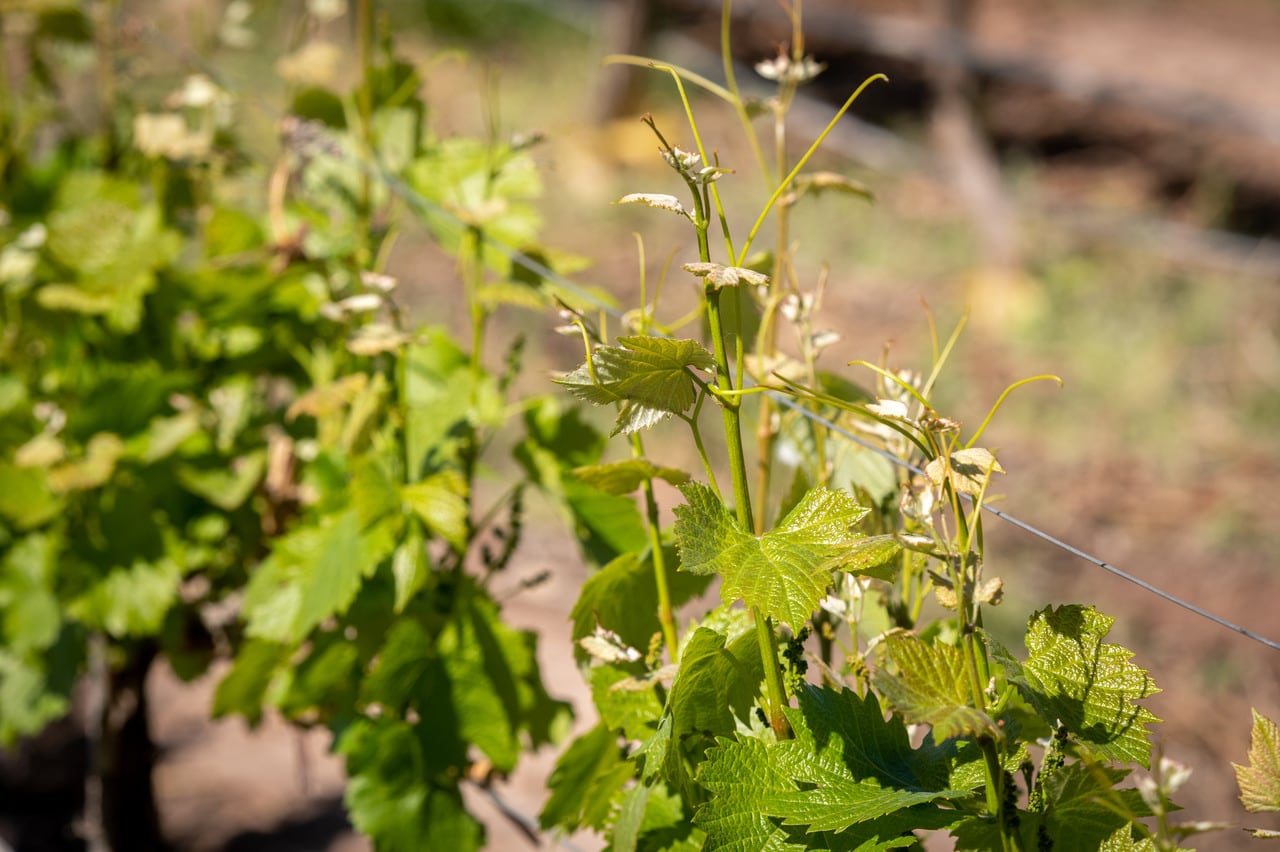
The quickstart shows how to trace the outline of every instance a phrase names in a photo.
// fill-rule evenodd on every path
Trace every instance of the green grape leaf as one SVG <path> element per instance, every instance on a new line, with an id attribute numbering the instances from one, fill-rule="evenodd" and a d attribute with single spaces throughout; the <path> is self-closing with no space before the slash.
<path id="1" fill-rule="evenodd" d="M 302 526 L 275 540 L 272 554 L 260 564 L 248 583 L 243 609 L 249 636 L 286 643 L 298 643 L 327 617 L 345 612 L 359 590 L 366 559 L 357 510 L 351 509 L 338 515 L 324 518 L 321 524 Z"/>
<path id="2" fill-rule="evenodd" d="M 799 710 L 788 713 L 796 738 L 776 743 L 741 735 L 735 740 L 721 737 L 699 770 L 698 780 L 711 791 L 714 797 L 695 814 L 695 823 L 707 830 L 707 849 L 807 848 L 876 849 L 900 848 L 915 841 L 908 833 L 912 829 L 948 827 L 957 819 L 957 812 L 939 809 L 933 802 L 971 797 L 970 791 L 942 789 L 937 783 L 945 778 L 945 768 L 930 755 L 911 749 L 904 725 L 893 719 L 886 721 L 873 694 L 864 699 L 851 692 L 805 686 L 798 696 Z M 819 839 L 813 835 L 831 833 Z"/>
<path id="3" fill-rule="evenodd" d="M 1246 810 L 1251 812 L 1280 811 L 1280 730 L 1276 723 L 1254 709 L 1250 748 L 1248 754 L 1249 766 L 1233 764 L 1240 792 L 1240 799 Z"/>
<path id="4" fill-rule="evenodd" d="M 718 572 L 722 577 L 721 595 L 727 604 L 739 599 L 798 630 L 815 610 L 831 584 L 830 565 L 861 537 L 851 529 L 868 512 L 845 493 L 815 488 L 770 531 L 758 538 L 742 528 L 729 514 L 713 490 L 698 483 L 687 483 L 680 488 L 688 504 L 676 508 L 675 536 L 680 550 L 683 570 L 701 574 Z"/>
<path id="5" fill-rule="evenodd" d="M 429 530 L 442 538 L 458 551 L 465 550 L 467 545 L 468 525 L 468 506 L 466 498 L 466 485 L 461 474 L 454 469 L 433 474 L 401 489 L 401 496 L 406 505 L 420 518 Z"/>
<path id="6" fill-rule="evenodd" d="M 662 630 L 658 615 L 658 598 L 652 558 L 646 554 L 643 558 L 634 552 L 624 554 L 611 561 L 585 582 L 570 617 L 573 624 L 571 637 L 575 644 L 579 661 L 586 659 L 576 644 L 582 638 L 591 635 L 598 624 L 616 633 L 625 644 L 642 651 L 648 647 L 651 637 Z M 695 576 L 675 571 L 677 562 L 674 552 L 667 549 L 664 560 L 674 607 L 702 593 L 712 578 Z"/>
<path id="7" fill-rule="evenodd" d="M 902 542 L 893 533 L 866 537 L 857 541 L 843 553 L 833 567 L 839 570 L 854 574 L 866 575 L 891 582 L 896 575 L 898 566 L 896 561 L 904 549 Z"/>
<path id="8" fill-rule="evenodd" d="M 703 848 L 706 833 L 693 825 L 680 798 L 671 794 L 662 783 L 647 784 L 639 783 L 631 787 L 622 798 L 612 830 L 611 852 L 698 852 Z"/>
<path id="9" fill-rule="evenodd" d="M 652 425 L 672 413 L 684 413 L 696 400 L 691 369 L 710 370 L 714 363 L 711 355 L 698 341 L 639 336 L 619 337 L 619 346 L 598 346 L 591 352 L 591 362 L 555 380 L 580 399 L 595 404 L 625 403 L 612 434 L 627 434 Z"/>
<path id="10" fill-rule="evenodd" d="M 883 667 L 875 673 L 875 685 L 909 724 L 929 724 L 932 728 L 934 741 L 938 743 L 957 737 L 987 735 L 999 740 L 1001 733 L 994 721 L 985 713 L 971 706 L 972 694 L 962 652 L 953 646 L 938 643 L 928 644 L 913 634 L 895 631 L 886 637 L 884 644 L 897 670 L 892 674 Z"/>
<path id="11" fill-rule="evenodd" d="M 0 746 L 8 747 L 13 745 L 19 737 L 38 733 L 46 724 L 65 715 L 70 706 L 69 687 L 66 693 L 51 688 L 47 674 L 37 663 L 26 660 L 0 646 Z"/>
<path id="12" fill-rule="evenodd" d="M 43 652 L 57 640 L 62 624 L 59 602 L 54 590 L 57 574 L 58 540 L 47 534 L 32 534 L 20 539 L 8 547 L 0 564 L 0 645 L 21 656 Z"/>
<path id="13" fill-rule="evenodd" d="M 1034 614 L 1029 621 L 1025 642 L 1030 656 L 1022 663 L 992 641 L 993 656 L 1005 666 L 1008 678 L 1047 722 L 1061 721 L 1071 733 L 1110 759 L 1148 764 L 1151 748 L 1146 725 L 1160 721 L 1152 712 L 1135 703 L 1159 691 L 1148 673 L 1129 661 L 1133 653 L 1119 645 L 1102 643 L 1115 620 L 1089 607 L 1070 605 L 1057 608 L 1049 607 Z"/>
<path id="14" fill-rule="evenodd" d="M 1042 835 L 1053 839 L 1053 852 L 1098 852 L 1120 832 L 1129 831 L 1134 818 L 1151 815 L 1136 789 L 1116 789 L 1115 785 L 1128 775 L 1128 771 L 1072 762 L 1043 779 L 1046 802 L 1045 812 L 1019 811 L 1019 830 L 1023 848 L 1038 849 L 1037 837 Z M 971 818 L 959 824 L 953 832 L 956 852 L 984 852 L 1001 848 L 1001 832 L 993 819 Z"/>
<path id="15" fill-rule="evenodd" d="M 618 684 L 630 680 L 632 673 L 616 665 L 598 665 L 590 670 L 590 679 L 593 701 L 603 723 L 612 730 L 619 731 L 629 740 L 643 740 L 652 735 L 657 722 L 662 715 L 663 707 L 653 686 L 643 689 L 616 688 Z"/>
<path id="16" fill-rule="evenodd" d="M 182 569 L 174 559 L 162 557 L 152 562 L 137 560 L 132 565 L 112 568 L 66 606 L 68 614 L 89 626 L 100 628 L 115 638 L 156 635 L 163 625 L 166 613 L 177 600 Z"/>
<path id="17" fill-rule="evenodd" d="M 989 450 L 981 448 L 969 448 L 956 451 L 949 456 L 949 462 L 945 465 L 942 459 L 933 459 L 926 467 L 926 473 L 934 484 L 940 486 L 949 475 L 953 487 L 957 492 L 977 497 L 987 490 L 991 473 L 1005 473 L 1004 469 Z"/>
<path id="18" fill-rule="evenodd" d="M 483 846 L 484 830 L 467 812 L 456 784 L 428 771 L 435 732 L 390 719 L 361 719 L 344 731 L 335 749 L 346 757 L 348 778 L 344 799 L 352 823 L 358 830 L 372 838 L 377 849 L 387 852 L 420 852 L 427 837 L 434 848 L 471 852 Z"/>
<path id="19" fill-rule="evenodd" d="M 234 713 L 242 714 L 252 728 L 261 720 L 264 698 L 272 681 L 281 668 L 287 663 L 293 649 L 280 643 L 254 639 L 250 639 L 241 646 L 231 668 L 218 684 L 213 698 L 212 715 L 217 718 Z"/>
<path id="20" fill-rule="evenodd" d="M 1097 848 L 1099 852 L 1160 852 L 1151 837 L 1135 838 L 1133 828 L 1128 825 L 1119 829 L 1109 837 L 1104 840 Z"/>
<path id="21" fill-rule="evenodd" d="M 55 517 L 60 512 L 61 500 L 50 489 L 45 470 L 21 468 L 4 459 L 0 459 L 0 480 L 5 484 L 0 490 L 0 516 L 10 521 L 20 529 L 28 529 L 36 527 Z"/>
<path id="22" fill-rule="evenodd" d="M 630 459 L 616 462 L 579 467 L 572 470 L 572 474 L 586 484 L 601 491 L 614 495 L 632 494 L 646 480 L 661 479 L 673 485 L 680 485 L 690 480 L 689 475 L 680 469 L 655 465 L 644 459 Z"/>
<path id="23" fill-rule="evenodd" d="M 551 794 L 539 817 L 543 830 L 554 826 L 571 832 L 585 826 L 600 829 L 604 827 L 612 813 L 614 799 L 635 775 L 634 765 L 624 759 L 617 734 L 604 723 L 600 723 L 574 741 L 558 760 L 548 782 Z"/>
<path id="24" fill-rule="evenodd" d="M 717 736 L 728 736 L 741 724 L 749 724 L 763 678 L 761 657 L 755 631 L 746 632 L 729 643 L 725 634 L 700 626 L 686 639 L 680 652 L 679 669 L 669 692 L 663 720 L 654 739 L 654 763 L 646 762 L 646 774 L 660 763 L 667 781 L 684 795 L 691 793 L 693 771 Z"/>
<path id="25" fill-rule="evenodd" d="M 568 479 L 563 482 L 562 496 L 576 527 L 579 544 L 590 559 L 597 564 L 606 564 L 622 554 L 641 551 L 647 546 L 648 540 L 643 520 L 632 497 L 607 494 L 574 479 Z"/>

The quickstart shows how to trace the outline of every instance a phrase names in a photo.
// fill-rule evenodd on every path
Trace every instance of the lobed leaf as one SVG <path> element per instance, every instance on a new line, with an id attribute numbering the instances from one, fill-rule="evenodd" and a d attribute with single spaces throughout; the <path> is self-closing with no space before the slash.
<path id="1" fill-rule="evenodd" d="M 728 604 L 741 597 L 746 604 L 797 629 L 807 621 L 831 585 L 831 565 L 862 537 L 851 528 L 869 512 L 846 493 L 821 489 L 811 490 L 779 523 L 775 529 L 758 538 L 737 524 L 711 489 L 695 482 L 680 487 L 688 503 L 674 510 L 677 518 L 674 530 L 684 570 L 699 574 L 718 573 L 722 578 L 721 595 Z"/>
<path id="2" fill-rule="evenodd" d="M 670 414 L 686 412 L 696 399 L 690 369 L 711 370 L 714 364 L 712 356 L 697 340 L 681 340 L 644 336 L 630 336 L 618 338 L 619 346 L 599 346 L 592 350 L 590 362 L 555 380 L 580 399 L 597 405 L 615 403 L 624 404 L 612 434 L 627 434 L 652 425 Z"/>
<path id="3" fill-rule="evenodd" d="M 615 495 L 629 494 L 637 489 L 646 480 L 661 479 L 673 485 L 679 485 L 689 481 L 689 475 L 680 469 L 656 465 L 645 459 L 628 459 L 623 461 L 579 467 L 572 470 L 573 475 L 590 486 L 604 492 Z"/>
<path id="4" fill-rule="evenodd" d="M 932 726 L 934 741 L 938 743 L 957 737 L 987 735 L 999 740 L 1001 733 L 994 721 L 985 713 L 972 706 L 972 696 L 962 651 L 956 647 L 935 642 L 930 645 L 911 633 L 895 632 L 887 636 L 884 643 L 890 657 L 896 665 L 897 673 L 891 673 L 883 667 L 875 673 L 875 684 L 909 724 L 927 724 Z"/>
<path id="5" fill-rule="evenodd" d="M 1151 748 L 1146 726 L 1160 719 L 1137 702 L 1159 691 L 1148 673 L 1129 661 L 1133 653 L 1121 646 L 1102 642 L 1115 620 L 1089 607 L 1071 605 L 1037 611 L 1030 619 L 1025 640 L 1030 657 L 1021 663 L 993 642 L 993 656 L 1004 665 L 1008 676 L 1045 721 L 1061 721 L 1071 733 L 1110 759 L 1148 764 Z"/>

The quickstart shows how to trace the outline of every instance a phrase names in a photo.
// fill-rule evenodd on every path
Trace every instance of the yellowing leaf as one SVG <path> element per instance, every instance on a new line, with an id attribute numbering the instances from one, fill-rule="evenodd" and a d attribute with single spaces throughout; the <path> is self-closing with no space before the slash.
<path id="1" fill-rule="evenodd" d="M 1246 810 L 1251 812 L 1280 811 L 1280 726 L 1254 709 L 1250 749 L 1248 755 L 1249 767 L 1233 764 L 1240 790 L 1240 798 Z"/>
<path id="2" fill-rule="evenodd" d="M 949 473 L 952 485 L 956 492 L 977 496 L 986 490 L 991 473 L 1005 473 L 1004 469 L 989 450 L 978 448 L 957 450 L 949 456 L 949 465 L 939 458 L 932 460 L 926 467 L 926 473 L 934 484 L 940 486 Z"/>

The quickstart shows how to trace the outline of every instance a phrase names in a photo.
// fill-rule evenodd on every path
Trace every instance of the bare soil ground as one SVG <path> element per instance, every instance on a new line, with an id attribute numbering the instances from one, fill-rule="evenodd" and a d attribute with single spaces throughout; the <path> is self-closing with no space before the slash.
<path id="1" fill-rule="evenodd" d="M 1201 476 L 1189 477 L 1186 457 L 1168 466 L 1132 457 L 1104 434 L 1071 459 L 1054 461 L 1032 433 L 1002 435 L 1010 477 L 1006 509 L 1172 592 L 1265 634 L 1279 636 L 1280 567 L 1276 560 L 1279 458 L 1271 447 L 1206 457 Z M 1024 590 L 1005 607 L 1025 611 L 1049 601 L 1091 602 L 1118 618 L 1115 640 L 1129 645 L 1165 690 L 1150 705 L 1166 721 L 1159 734 L 1167 754 L 1196 768 L 1185 797 L 1186 817 L 1279 828 L 1280 823 L 1241 812 L 1229 763 L 1245 760 L 1251 706 L 1280 717 L 1280 654 L 1163 602 L 1066 554 L 992 522 L 988 549 L 999 557 L 1005 582 Z M 1159 90 L 1185 99 L 1212 98 L 1263 127 L 1280 124 L 1280 5 L 1264 0 L 1130 0 L 985 0 L 979 4 L 977 43 L 990 57 L 1028 57 L 1122 89 Z M 164 825 L 176 847 L 193 850 L 356 850 L 368 847 L 345 828 L 337 805 L 343 781 L 322 734 L 300 735 L 271 720 L 252 733 L 238 720 L 206 722 L 212 678 L 187 687 L 160 670 L 152 681 L 155 732 L 163 753 L 157 780 Z M 1257 189 L 1259 199 L 1280 190 L 1280 143 L 1209 122 L 1190 126 L 1120 104 L 1085 103 L 998 80 L 988 119 L 1005 144 L 1044 155 L 1045 187 L 1096 202 L 1099 186 L 1126 185 L 1125 203 L 1146 213 L 1179 212 L 1170 194 L 1198 174 L 1219 171 Z M 516 574 L 551 567 L 552 582 L 513 598 L 506 611 L 514 622 L 540 631 L 542 662 L 551 693 L 572 700 L 585 726 L 590 703 L 568 652 L 567 613 L 586 574 L 566 538 L 549 529 L 526 548 Z M 910 336 L 920 328 L 919 296 L 938 301 L 936 280 L 885 280 L 868 271 L 827 306 L 850 340 Z M 552 133 L 553 192 L 581 211 L 601 210 L 610 196 L 592 195 L 593 176 L 630 167 L 619 144 L 603 165 L 588 155 L 587 133 L 566 127 L 563 140 Z M 549 235 L 548 242 L 597 255 L 594 280 L 632 280 L 630 244 L 624 224 L 584 234 L 591 213 Z M 974 385 L 988 399 L 1021 367 L 1007 342 L 978 340 L 957 370 L 975 372 Z M 924 24 L 936 18 L 934 5 L 923 0 L 808 0 L 804 7 L 816 16 L 848 11 L 902 15 Z M 497 790 L 525 815 L 537 814 L 554 755 L 542 752 Z M 485 814 L 493 849 L 528 849 L 527 840 L 476 790 L 476 811 Z M 767 54 L 778 37 L 776 3 L 757 0 L 756 44 Z M 1202 522 L 1221 509 L 1244 516 L 1248 534 L 1224 537 L 1206 534 Z M 1196 841 L 1200 850 L 1240 849 L 1249 844 L 1238 830 Z M 550 349 L 542 356 L 557 367 L 573 360 L 573 351 Z M 1263 220 L 1252 232 L 1280 234 L 1280 220 Z M 881 199 L 885 208 L 911 208 L 909 196 Z M 623 246 L 624 257 L 599 257 L 600 245 Z M 1055 417 L 1052 401 L 1037 399 L 1047 420 Z M 941 284 L 953 298 L 961 298 L 953 281 Z M 931 182 L 924 191 L 931 197 L 946 190 Z M 578 848 L 594 848 L 590 838 L 575 838 Z M 812 49 L 831 47 L 815 34 Z"/>

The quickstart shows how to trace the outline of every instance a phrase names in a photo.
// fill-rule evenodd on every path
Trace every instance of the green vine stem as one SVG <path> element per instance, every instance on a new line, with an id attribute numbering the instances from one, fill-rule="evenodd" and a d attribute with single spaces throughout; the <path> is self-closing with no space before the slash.
<path id="1" fill-rule="evenodd" d="M 678 660 L 679 638 L 675 622 L 661 539 L 659 511 L 651 478 L 645 478 L 641 484 L 645 505 L 645 523 L 651 552 L 658 599 L 659 620 L 671 662 Z M 642 439 L 634 432 L 630 438 L 634 457 L 640 459 L 645 457 Z"/>

